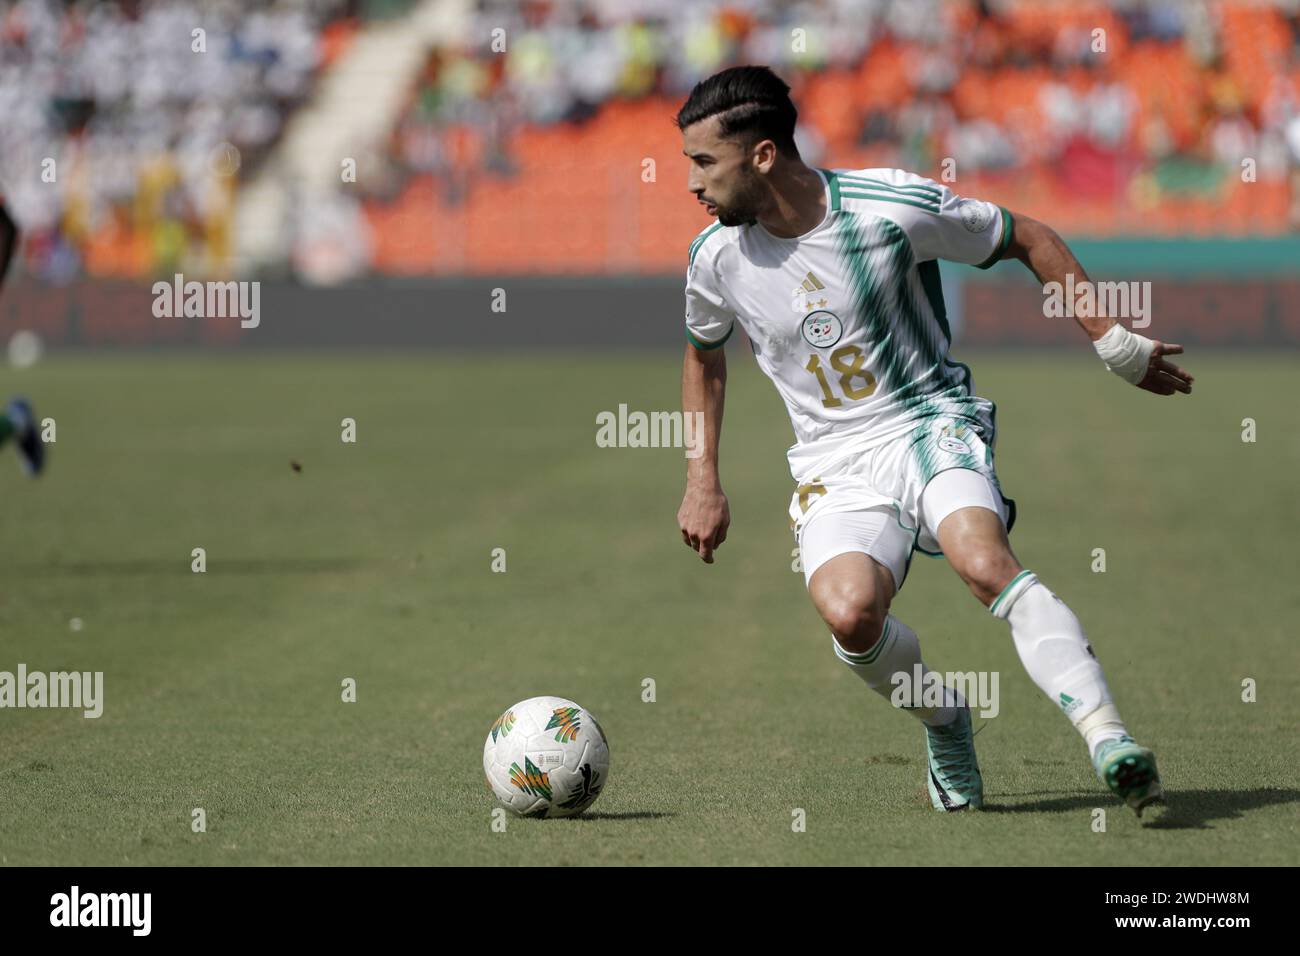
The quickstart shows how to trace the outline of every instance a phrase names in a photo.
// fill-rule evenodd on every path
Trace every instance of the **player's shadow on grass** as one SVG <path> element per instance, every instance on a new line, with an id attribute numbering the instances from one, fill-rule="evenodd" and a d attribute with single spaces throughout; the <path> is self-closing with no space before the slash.
<path id="1" fill-rule="evenodd" d="M 1245 812 L 1279 804 L 1293 803 L 1300 799 L 1300 790 L 1279 788 L 1257 788 L 1248 790 L 1168 790 L 1169 806 L 1159 818 L 1150 812 L 1143 821 L 1150 829 L 1212 829 L 1209 821 L 1239 819 Z M 1104 792 L 1096 791 L 1022 803 L 1009 804 L 997 802 L 986 804 L 981 813 L 1066 812 L 1098 807 L 1124 809 Z M 1053 793 L 1043 792 L 1001 795 L 1000 799 L 1022 796 L 1038 796 Z"/>
<path id="2" fill-rule="evenodd" d="M 193 575 L 189 555 L 183 553 L 179 559 L 106 559 L 91 561 L 52 561 L 38 564 L 16 565 L 0 568 L 0 574 L 16 577 L 121 577 L 160 575 Z M 352 572 L 364 566 L 364 562 L 348 558 L 236 558 L 208 557 L 205 574 L 216 576 L 227 575 L 280 575 Z"/>
<path id="3" fill-rule="evenodd" d="M 1164 816 L 1147 824 L 1151 829 L 1212 829 L 1208 821 L 1238 819 L 1247 812 L 1274 805 L 1293 803 L 1300 799 L 1300 790 L 1279 788 L 1256 788 L 1248 790 L 1182 790 L 1169 792 L 1169 807 Z"/>
<path id="4" fill-rule="evenodd" d="M 991 795 L 992 802 L 986 802 L 980 812 L 985 813 L 1010 813 L 1033 812 L 1038 813 L 1065 812 L 1105 805 L 1108 796 L 1100 792 L 1092 793 L 1078 792 L 1074 794 L 1022 803 L 1003 803 L 1004 799 L 1026 796 L 1046 796 L 1059 791 L 1040 791 L 1023 793 Z"/>

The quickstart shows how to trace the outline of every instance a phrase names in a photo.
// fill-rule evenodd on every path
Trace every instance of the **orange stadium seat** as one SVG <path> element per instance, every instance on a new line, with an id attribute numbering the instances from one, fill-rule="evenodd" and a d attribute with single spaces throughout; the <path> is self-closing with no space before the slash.
<path id="1" fill-rule="evenodd" d="M 1292 230 L 1294 168 L 1261 171 L 1258 183 L 1243 183 L 1228 169 L 1218 185 L 1208 164 L 1221 116 L 1279 135 L 1279 105 L 1300 96 L 1294 12 L 1285 4 L 1213 0 L 1201 30 L 1215 52 L 1212 63 L 1190 36 L 1156 39 L 1127 33 L 1144 8 L 1111 0 L 1012 0 L 990 5 L 970 1 L 939 4 L 939 45 L 898 32 L 887 12 L 875 20 L 871 45 L 856 62 L 788 71 L 804 124 L 817 130 L 823 164 L 851 168 L 925 162 L 932 177 L 954 137 L 941 108 L 932 127 L 919 134 L 892 132 L 860 144 L 864 124 L 878 112 L 896 116 L 918 97 L 919 67 L 937 54 L 955 58 L 961 70 L 951 87 L 925 96 L 949 108 L 959 124 L 983 120 L 998 127 L 1016 150 L 1013 169 L 979 170 L 963 164 L 959 188 L 1049 218 L 1064 232 L 1098 235 L 1284 234 Z M 434 104 L 458 101 L 460 88 L 449 66 L 473 56 L 485 79 L 466 121 L 437 126 L 447 172 L 414 175 L 392 199 L 364 204 L 373 234 L 373 267 L 395 274 L 473 271 L 679 271 L 686 245 L 708 220 L 686 192 L 686 163 L 673 121 L 681 95 L 611 96 L 581 122 L 513 126 L 499 143 L 487 138 L 496 103 L 510 94 L 507 59 L 464 48 L 432 50 L 408 92 L 405 124 L 440 123 Z M 160 206 L 146 168 L 139 168 L 130 215 L 70 215 L 81 200 L 72 192 L 63 198 L 60 222 L 44 244 L 30 243 L 32 263 L 47 249 L 73 248 L 89 275 L 146 276 L 195 248 L 203 262 L 220 262 L 228 253 L 228 223 Z M 1131 94 L 1134 112 L 1120 143 L 1093 143 L 1083 131 L 1067 144 L 1044 113 L 1044 86 L 1061 81 L 1079 95 L 1102 83 L 1122 83 Z M 319 62 L 312 81 L 337 64 L 368 21 L 341 11 L 316 19 L 295 42 L 316 40 Z M 750 12 L 726 8 L 711 14 L 723 57 L 743 57 L 773 24 Z M 682 64 L 668 58 L 630 66 L 647 80 L 673 76 Z M 250 172 L 276 144 L 244 152 Z M 1105 30 L 1105 53 L 1089 53 L 1097 28 Z M 283 105 L 281 121 L 310 91 Z M 655 163 L 653 182 L 643 179 L 646 159 Z M 497 150 L 505 151 L 511 172 L 501 172 Z M 654 26 L 638 27 L 651 40 Z M 538 9 L 538 27 L 550 15 Z M 103 196 L 87 208 L 103 209 Z"/>
<path id="2" fill-rule="evenodd" d="M 1280 75 L 1300 94 L 1300 69 L 1288 69 L 1292 37 L 1282 13 L 1252 5 L 1220 4 L 1224 69 L 1216 73 L 1197 63 L 1186 42 L 1128 41 L 1123 22 L 1106 3 L 1041 4 L 1024 1 L 1011 4 L 994 20 L 979 19 L 973 4 L 946 5 L 942 14 L 994 62 L 1015 51 L 1053 56 L 1062 30 L 1074 30 L 1085 48 L 1097 26 L 1106 30 L 1106 54 L 1099 70 L 1039 62 L 1002 66 L 967 64 L 948 97 L 959 120 L 987 119 L 1001 126 L 1023 148 L 1017 169 L 964 172 L 961 189 L 1049 220 L 1064 232 L 1100 236 L 1120 234 L 1193 235 L 1287 231 L 1291 188 L 1285 179 L 1244 185 L 1232 174 L 1211 192 L 1164 194 L 1153 176 L 1131 179 L 1154 162 L 1151 134 L 1161 125 L 1174 149 L 1196 156 L 1204 152 L 1207 126 L 1222 103 L 1239 95 L 1246 110 L 1257 111 Z M 511 134 L 508 151 L 518 171 L 512 177 L 480 174 L 485 149 L 480 132 L 467 125 L 446 131 L 453 164 L 470 190 L 459 204 L 448 203 L 447 183 L 419 176 L 388 206 L 373 204 L 367 211 L 376 234 L 376 265 L 392 272 L 523 271 L 570 272 L 683 271 L 689 241 L 710 221 L 686 192 L 686 165 L 673 121 L 678 99 L 654 95 L 634 100 L 612 99 L 583 123 L 520 127 Z M 931 52 L 883 33 L 857 65 L 792 76 L 802 121 L 816 128 L 825 145 L 824 163 L 845 168 L 901 163 L 898 144 L 856 142 L 866 116 L 874 110 L 894 111 L 913 97 L 912 63 Z M 1071 148 L 1065 161 L 1048 155 L 1050 129 L 1044 120 L 1042 89 L 1056 80 L 1083 94 L 1098 82 L 1122 82 L 1132 94 L 1135 112 L 1128 139 L 1117 147 Z M 656 164 L 653 182 L 642 179 L 646 159 Z M 747 21 L 735 20 L 731 28 L 743 35 Z M 342 36 L 349 27 L 338 23 L 330 29 Z"/>

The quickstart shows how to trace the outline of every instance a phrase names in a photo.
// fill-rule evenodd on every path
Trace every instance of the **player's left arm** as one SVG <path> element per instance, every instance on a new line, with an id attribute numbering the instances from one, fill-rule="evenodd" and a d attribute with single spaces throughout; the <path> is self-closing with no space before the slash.
<path id="1" fill-rule="evenodd" d="M 1188 372 L 1163 357 L 1184 352 L 1182 345 L 1149 339 L 1125 328 L 1110 317 L 1075 315 L 1076 320 L 1088 335 L 1108 368 L 1139 387 L 1157 394 L 1167 395 L 1179 392 L 1190 395 L 1193 378 Z M 1022 214 L 1010 214 L 1012 234 L 1001 258 L 1016 258 L 1026 265 L 1044 286 L 1052 282 L 1066 284 L 1066 275 L 1073 274 L 1075 287 L 1088 279 L 1086 272 L 1061 237 L 1047 225 Z"/>

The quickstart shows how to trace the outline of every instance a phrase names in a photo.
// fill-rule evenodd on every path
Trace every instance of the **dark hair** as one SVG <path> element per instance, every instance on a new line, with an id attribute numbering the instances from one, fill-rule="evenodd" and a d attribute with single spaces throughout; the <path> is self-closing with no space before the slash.
<path id="1" fill-rule="evenodd" d="M 683 129 L 711 116 L 720 115 L 720 133 L 727 138 L 740 138 L 749 145 L 762 139 L 771 139 L 782 153 L 792 157 L 799 156 L 794 140 L 797 111 L 789 95 L 790 87 L 766 66 L 738 66 L 721 71 L 696 84 L 675 118 L 678 128 Z"/>

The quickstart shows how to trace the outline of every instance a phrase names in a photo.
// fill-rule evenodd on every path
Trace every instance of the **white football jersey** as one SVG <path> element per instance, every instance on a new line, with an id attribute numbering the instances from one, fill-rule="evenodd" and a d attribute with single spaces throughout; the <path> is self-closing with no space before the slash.
<path id="1" fill-rule="evenodd" d="M 689 341 L 700 350 L 722 346 L 739 320 L 747 335 L 761 370 L 774 382 L 786 405 L 797 438 L 788 455 L 792 476 L 802 482 L 839 456 L 888 441 L 938 415 L 967 417 L 991 449 L 995 438 L 994 405 L 973 394 L 970 370 L 947 355 L 950 342 L 937 262 L 940 258 L 987 268 L 999 260 L 1011 240 L 1012 222 L 1007 210 L 982 200 L 960 198 L 944 185 L 899 169 L 818 170 L 826 187 L 826 214 L 819 225 L 798 238 L 776 238 L 756 222 L 732 228 L 713 223 L 690 246 L 686 290 L 686 330 Z"/>

